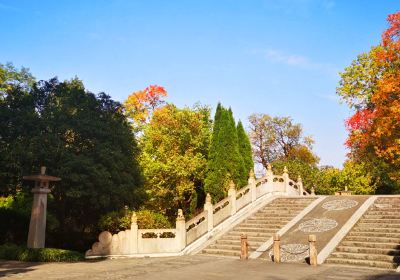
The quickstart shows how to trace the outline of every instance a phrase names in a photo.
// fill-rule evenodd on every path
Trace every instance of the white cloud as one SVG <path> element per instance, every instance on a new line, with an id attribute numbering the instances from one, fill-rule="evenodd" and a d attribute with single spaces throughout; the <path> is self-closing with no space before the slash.
<path id="1" fill-rule="evenodd" d="M 289 65 L 296 66 L 308 67 L 312 65 L 308 58 L 303 56 L 290 54 L 286 54 L 280 51 L 271 49 L 269 49 L 265 51 L 265 58 L 269 61 L 277 63 L 281 63 Z"/>
<path id="2" fill-rule="evenodd" d="M 275 49 L 266 49 L 261 51 L 257 51 L 254 53 L 261 53 L 265 60 L 269 62 L 286 65 L 291 67 L 295 67 L 310 70 L 321 71 L 336 79 L 338 76 L 339 69 L 328 63 L 322 63 L 316 62 L 309 58 L 308 57 L 296 54 L 288 53 Z"/>

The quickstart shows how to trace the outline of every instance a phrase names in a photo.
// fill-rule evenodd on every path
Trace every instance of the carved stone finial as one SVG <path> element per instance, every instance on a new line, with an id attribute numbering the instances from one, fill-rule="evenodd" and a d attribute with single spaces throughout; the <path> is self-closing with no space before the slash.
<path id="1" fill-rule="evenodd" d="M 302 182 L 302 179 L 300 175 L 298 175 L 297 182 L 300 182 L 298 183 Z"/>
<path id="2" fill-rule="evenodd" d="M 269 162 L 267 165 L 267 169 L 268 171 L 272 171 L 272 166 Z"/>
<path id="3" fill-rule="evenodd" d="M 254 179 L 255 177 L 255 175 L 253 169 L 251 169 L 249 173 L 249 178 Z"/>
<path id="4" fill-rule="evenodd" d="M 231 181 L 230 179 L 229 185 L 229 189 L 235 189 L 235 184 L 232 179 Z"/>
<path id="5" fill-rule="evenodd" d="M 41 175 L 45 175 L 46 171 L 46 166 L 41 166 L 40 173 Z"/>
<path id="6" fill-rule="evenodd" d="M 212 200 L 211 195 L 208 193 L 207 192 L 206 199 L 206 203 L 210 203 L 211 205 Z"/>
<path id="7" fill-rule="evenodd" d="M 315 195 L 315 189 L 313 185 L 311 188 L 311 195 Z"/>
<path id="8" fill-rule="evenodd" d="M 132 224 L 136 224 L 137 222 L 137 216 L 135 212 L 132 212 L 131 218 L 131 222 Z"/>
<path id="9" fill-rule="evenodd" d="M 288 169 L 285 165 L 283 171 L 284 173 L 288 173 Z"/>
<path id="10" fill-rule="evenodd" d="M 177 218 L 181 218 L 180 219 L 184 218 L 183 211 L 182 209 L 178 209 L 178 211 Z"/>

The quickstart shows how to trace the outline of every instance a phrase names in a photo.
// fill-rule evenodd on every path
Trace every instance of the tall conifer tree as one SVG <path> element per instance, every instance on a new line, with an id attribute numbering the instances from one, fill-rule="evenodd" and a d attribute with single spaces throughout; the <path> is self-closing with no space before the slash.
<path id="1" fill-rule="evenodd" d="M 214 120 L 213 131 L 209 153 L 208 172 L 205 181 L 205 192 L 210 193 L 214 201 L 216 202 L 226 197 L 229 181 L 232 179 L 238 187 L 242 186 L 246 184 L 247 177 L 243 177 L 246 172 L 244 163 L 240 155 L 238 141 L 238 136 L 231 109 L 227 110 L 220 104 L 218 104 Z"/>
<path id="2" fill-rule="evenodd" d="M 246 178 L 249 173 L 254 167 L 254 164 L 252 156 L 252 151 L 250 141 L 248 136 L 244 129 L 243 125 L 241 121 L 239 121 L 237 125 L 238 142 L 239 146 L 239 151 L 243 160 L 245 168 L 246 174 Z"/>

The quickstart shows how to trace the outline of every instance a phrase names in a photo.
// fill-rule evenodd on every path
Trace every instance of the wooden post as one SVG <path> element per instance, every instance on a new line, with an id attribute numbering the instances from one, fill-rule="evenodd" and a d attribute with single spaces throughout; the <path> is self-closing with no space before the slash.
<path id="1" fill-rule="evenodd" d="M 275 263 L 279 263 L 281 262 L 280 249 L 280 235 L 278 234 L 274 234 L 273 237 L 273 260 Z"/>
<path id="2" fill-rule="evenodd" d="M 309 235 L 309 249 L 310 265 L 316 266 L 317 264 L 317 256 L 316 239 L 316 235 Z"/>
<path id="3" fill-rule="evenodd" d="M 243 234 L 241 236 L 241 250 L 240 259 L 243 260 L 247 260 L 248 258 L 248 248 L 247 235 Z"/>

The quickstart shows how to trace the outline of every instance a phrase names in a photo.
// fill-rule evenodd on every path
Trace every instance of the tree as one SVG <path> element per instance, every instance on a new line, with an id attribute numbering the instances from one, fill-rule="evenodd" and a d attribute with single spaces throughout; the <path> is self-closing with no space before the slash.
<path id="1" fill-rule="evenodd" d="M 238 142 L 239 146 L 239 152 L 242 157 L 244 163 L 245 169 L 246 174 L 249 174 L 250 170 L 253 170 L 254 166 L 253 158 L 252 155 L 251 144 L 248 136 L 244 129 L 243 125 L 241 121 L 239 121 L 237 125 Z"/>
<path id="2" fill-rule="evenodd" d="M 128 117 L 135 132 L 139 132 L 143 130 L 145 124 L 149 122 L 155 110 L 166 102 L 162 99 L 167 96 L 167 92 L 164 87 L 159 86 L 155 85 L 151 85 L 143 90 L 135 92 L 128 96 L 127 100 L 124 102 L 125 112 L 126 116 Z"/>
<path id="3" fill-rule="evenodd" d="M 342 170 L 332 167 L 322 168 L 315 178 L 316 191 L 318 194 L 329 195 L 333 195 L 335 192 L 344 190 L 347 186 L 348 191 L 353 191 L 354 194 L 374 194 L 377 187 L 377 185 L 371 173 L 366 170 L 367 166 L 364 164 L 360 164 L 350 161 L 346 161 L 344 165 Z"/>
<path id="4" fill-rule="evenodd" d="M 21 66 L 21 69 L 17 69 L 12 63 L 8 63 L 4 65 L 0 63 L 0 103 L 4 99 L 9 92 L 14 88 L 17 87 L 26 91 L 35 83 L 35 79 L 29 71 L 29 69 Z"/>
<path id="5" fill-rule="evenodd" d="M 214 119 L 214 124 L 209 153 L 209 158 L 207 166 L 207 175 L 205 181 L 205 192 L 210 194 L 215 202 L 216 202 L 226 197 L 230 180 L 233 180 L 238 188 L 247 184 L 248 173 L 247 175 L 244 161 L 239 152 L 238 135 L 235 123 L 231 109 L 226 109 L 220 104 L 218 104 Z"/>
<path id="6" fill-rule="evenodd" d="M 336 92 L 348 105 L 349 107 L 357 110 L 361 110 L 370 107 L 371 98 L 376 91 L 377 82 L 383 74 L 384 68 L 379 65 L 376 60 L 377 55 L 382 49 L 381 45 L 376 47 L 372 47 L 368 53 L 363 53 L 357 56 L 357 58 L 352 62 L 350 66 L 346 67 L 343 72 L 339 73 L 341 77 Z"/>
<path id="7" fill-rule="evenodd" d="M 204 202 L 204 181 L 206 170 L 209 142 L 211 130 L 210 111 L 208 107 L 197 106 L 192 109 L 187 108 L 179 109 L 171 103 L 161 108 L 157 109 L 149 123 L 145 128 L 141 141 L 141 164 L 143 168 L 145 177 L 145 187 L 148 197 L 147 206 L 157 211 L 162 212 L 174 220 L 179 207 L 184 210 L 186 216 L 193 214 L 198 206 Z"/>
<path id="8" fill-rule="evenodd" d="M 360 82 L 357 83 L 355 78 L 345 83 L 342 75 L 341 85 L 348 85 L 339 87 L 338 93 L 344 100 L 349 101 L 349 105 L 355 108 L 355 114 L 346 121 L 347 128 L 349 132 L 349 136 L 346 144 L 351 150 L 350 156 L 355 161 L 363 162 L 370 165 L 373 162 L 379 166 L 385 166 L 385 172 L 387 172 L 392 181 L 392 192 L 397 189 L 396 185 L 400 185 L 400 147 L 399 143 L 400 135 L 400 81 L 400 36 L 400 12 L 388 16 L 389 28 L 382 33 L 382 41 L 379 47 L 373 49 L 368 58 L 369 64 L 361 64 L 356 68 L 354 62 L 350 67 L 346 68 L 346 73 L 356 72 L 369 73 L 369 75 L 360 76 Z M 363 105 L 358 107 L 353 100 L 355 96 L 359 99 L 358 103 Z M 385 177 L 384 174 L 377 174 L 378 177 Z M 378 192 L 381 187 L 386 189 L 386 186 L 379 186 Z M 371 166 L 371 169 L 377 169 Z"/>
<path id="9" fill-rule="evenodd" d="M 313 139 L 309 136 L 303 137 L 302 125 L 293 123 L 291 117 L 272 117 L 266 114 L 254 114 L 249 117 L 250 127 L 250 138 L 253 150 L 255 160 L 266 168 L 267 168 L 268 164 L 280 160 L 299 160 L 311 165 L 316 165 L 319 160 L 317 156 L 312 153 L 312 149 Z"/>
<path id="10" fill-rule="evenodd" d="M 1 107 L 2 125 L 8 127 L 6 137 L 2 138 L 1 152 L 8 159 L 14 159 L 9 163 L 14 168 L 12 174 L 17 174 L 12 182 L 21 187 L 16 192 L 29 192 L 32 186 L 21 180 L 21 175 L 36 173 L 41 165 L 47 166 L 50 174 L 61 177 L 62 181 L 53 186 L 48 208 L 49 212 L 55 214 L 59 224 L 59 228 L 47 235 L 47 245 L 84 250 L 88 245 L 90 240 L 98 234 L 97 223 L 99 217 L 107 212 L 119 209 L 126 205 L 137 208 L 142 201 L 141 188 L 142 181 L 140 169 L 136 160 L 138 152 L 135 139 L 122 112 L 122 106 L 103 93 L 96 95 L 85 90 L 82 82 L 76 79 L 63 82 L 52 80 L 39 82 L 27 93 L 17 86 L 9 88 L 7 97 Z M 3 190 L 9 186 L 2 185 Z"/>

